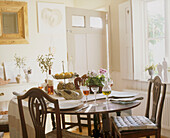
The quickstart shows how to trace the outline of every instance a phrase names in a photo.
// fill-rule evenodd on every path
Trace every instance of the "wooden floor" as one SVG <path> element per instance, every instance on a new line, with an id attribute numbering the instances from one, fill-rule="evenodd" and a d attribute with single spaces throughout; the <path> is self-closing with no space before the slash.
<path id="1" fill-rule="evenodd" d="M 88 131 L 87 127 L 83 127 L 82 129 L 82 133 L 79 132 L 78 128 L 76 129 L 70 129 L 71 132 L 84 135 L 88 135 Z M 3 138 L 10 138 L 9 133 L 10 132 L 6 133 L 5 133 Z M 149 137 L 152 138 L 156 138 L 153 136 Z M 163 137 L 160 138 L 167 138 L 165 137 L 161 136 Z"/>
<path id="2" fill-rule="evenodd" d="M 72 131 L 71 132 L 83 135 L 87 135 L 86 136 L 88 135 L 88 131 L 87 127 L 82 127 L 82 132 L 80 133 L 78 129 L 78 127 L 76 128 L 71 129 L 68 131 Z M 7 133 L 5 133 L 3 138 L 10 138 L 9 133 L 8 131 Z M 153 136 L 149 137 L 152 138 L 156 138 Z M 160 138 L 167 138 L 165 137 L 161 136 L 163 137 Z M 92 128 L 93 130 L 93 125 Z"/>

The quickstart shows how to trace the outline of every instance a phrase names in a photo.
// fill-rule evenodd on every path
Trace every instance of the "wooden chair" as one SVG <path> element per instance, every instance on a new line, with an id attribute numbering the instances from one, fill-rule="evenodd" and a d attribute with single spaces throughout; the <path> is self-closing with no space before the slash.
<path id="1" fill-rule="evenodd" d="M 159 76 L 156 76 L 154 79 L 149 82 L 148 95 L 146 110 L 146 112 L 145 116 L 137 116 L 119 117 L 111 117 L 111 123 L 112 135 L 116 137 L 125 138 L 131 138 L 144 137 L 144 136 L 148 138 L 149 136 L 154 135 L 157 137 L 155 138 L 160 138 L 161 132 L 161 121 L 163 108 L 166 91 L 166 84 L 163 84 Z M 151 91 L 153 91 L 153 102 L 151 118 L 149 120 L 149 115 L 151 96 Z M 161 94 L 162 92 L 162 96 Z"/>
<path id="2" fill-rule="evenodd" d="M 88 127 L 88 134 L 89 136 L 93 135 L 91 133 L 92 130 L 91 129 L 91 121 L 94 121 L 93 117 L 92 119 L 90 115 L 87 115 L 75 114 L 77 117 L 77 123 L 67 122 L 65 120 L 65 116 L 66 115 L 62 114 L 62 122 L 63 128 L 69 129 L 70 128 L 77 126 L 79 127 L 79 132 L 82 132 L 82 126 L 87 127 Z M 86 74 L 81 77 L 77 77 L 74 81 L 74 82 L 76 89 L 80 89 L 79 85 L 81 82 L 83 86 L 85 83 L 85 81 L 87 78 Z M 86 123 L 81 123 L 83 122 L 80 122 L 84 120 L 88 122 Z M 69 125 L 67 128 L 66 125 Z"/>
<path id="3" fill-rule="evenodd" d="M 82 132 L 82 126 L 87 127 L 88 127 L 88 135 L 91 136 L 91 127 L 88 126 L 91 126 L 91 121 L 93 121 L 93 119 L 89 116 L 91 115 L 87 115 L 87 118 L 86 115 L 83 115 L 83 117 L 79 114 L 75 114 L 77 117 L 77 123 L 67 122 L 65 120 L 65 114 L 62 114 L 62 124 L 64 129 L 67 129 L 72 128 L 76 126 L 80 127 L 79 128 L 79 132 Z M 81 76 L 83 77 L 78 77 L 74 79 L 75 88 L 77 89 L 81 89 L 80 88 L 79 86 L 81 82 L 83 86 L 85 83 L 85 79 L 87 78 L 86 75 Z M 81 123 L 81 120 L 86 120 L 87 122 L 87 124 Z M 69 125 L 67 128 L 66 125 Z M 72 113 L 71 117 L 73 115 Z"/>
<path id="4" fill-rule="evenodd" d="M 27 129 L 26 131 L 26 126 L 23 109 L 22 100 L 28 98 L 28 107 L 31 118 L 34 126 L 35 132 L 35 137 L 38 138 L 50 138 L 54 137 L 59 138 L 65 137 L 63 138 L 82 138 L 87 136 L 83 136 L 75 134 L 72 133 L 61 129 L 60 116 L 60 111 L 58 103 L 58 100 L 56 99 L 51 98 L 50 96 L 40 89 L 38 88 L 31 88 L 27 93 L 22 96 L 19 96 L 17 97 L 18 101 L 19 112 L 21 121 L 22 131 L 23 138 L 28 138 Z M 55 109 L 56 123 L 56 129 L 46 134 L 45 133 L 45 129 L 47 114 L 47 109 L 46 100 L 54 104 Z"/>

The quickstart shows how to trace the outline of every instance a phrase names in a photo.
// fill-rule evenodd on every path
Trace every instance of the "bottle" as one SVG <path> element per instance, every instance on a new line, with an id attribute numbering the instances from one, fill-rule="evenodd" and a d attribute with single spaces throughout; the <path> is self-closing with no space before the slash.
<path id="1" fill-rule="evenodd" d="M 47 83 L 47 89 L 48 87 L 47 91 L 48 89 L 48 94 L 51 95 L 55 94 L 54 93 L 53 84 L 53 78 L 51 74 L 51 69 L 49 69 L 49 73 Z"/>

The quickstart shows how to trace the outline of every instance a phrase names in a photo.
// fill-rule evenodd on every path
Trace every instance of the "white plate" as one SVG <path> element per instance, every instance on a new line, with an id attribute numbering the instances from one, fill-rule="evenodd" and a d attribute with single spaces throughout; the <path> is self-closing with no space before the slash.
<path id="1" fill-rule="evenodd" d="M 59 101 L 59 108 L 62 109 L 71 109 L 79 106 L 83 104 L 84 103 L 79 100 L 66 100 L 64 101 Z M 48 107 L 54 108 L 54 104 L 53 103 L 50 103 L 49 105 L 48 103 Z"/>
<path id="2" fill-rule="evenodd" d="M 133 97 L 138 95 L 138 93 L 122 92 L 120 91 L 121 92 L 116 91 L 112 91 L 112 92 L 109 96 L 109 97 L 113 97 L 117 98 L 115 97 L 124 98 Z"/>

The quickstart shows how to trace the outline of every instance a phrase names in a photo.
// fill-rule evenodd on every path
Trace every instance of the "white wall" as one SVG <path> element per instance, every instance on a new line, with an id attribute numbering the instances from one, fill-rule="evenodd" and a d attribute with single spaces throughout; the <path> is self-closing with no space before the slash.
<path id="1" fill-rule="evenodd" d="M 75 7 L 79 8 L 90 9 L 99 9 L 105 7 L 106 3 L 108 0 L 75 0 L 74 3 L 75 1 L 74 5 L 75 3 Z"/>
<path id="2" fill-rule="evenodd" d="M 28 21 L 29 27 L 28 25 L 29 35 L 29 44 L 24 44 L 4 45 L 0 45 L 0 64 L 4 62 L 13 61 L 14 61 L 14 55 L 15 53 L 20 56 L 25 57 L 27 61 L 30 65 L 33 70 L 34 81 L 37 80 L 41 80 L 42 76 L 36 60 L 38 55 L 43 54 L 47 54 L 49 50 L 49 46 L 51 46 L 55 47 L 55 56 L 54 54 L 55 60 L 53 66 L 53 74 L 57 72 L 63 71 L 62 70 L 61 65 L 61 61 L 63 60 L 65 61 L 65 65 L 67 65 L 67 55 L 66 36 L 66 32 L 65 25 L 63 31 L 58 34 L 60 35 L 56 35 L 42 34 L 38 33 L 38 29 L 37 10 L 37 2 L 39 1 L 33 0 L 23 0 L 27 2 L 28 2 Z M 57 3 L 64 4 L 67 6 L 74 6 L 74 0 L 64 0 L 66 1 L 60 0 L 47 0 L 45 1 Z M 51 44 L 51 41 L 53 41 L 53 44 Z"/>

